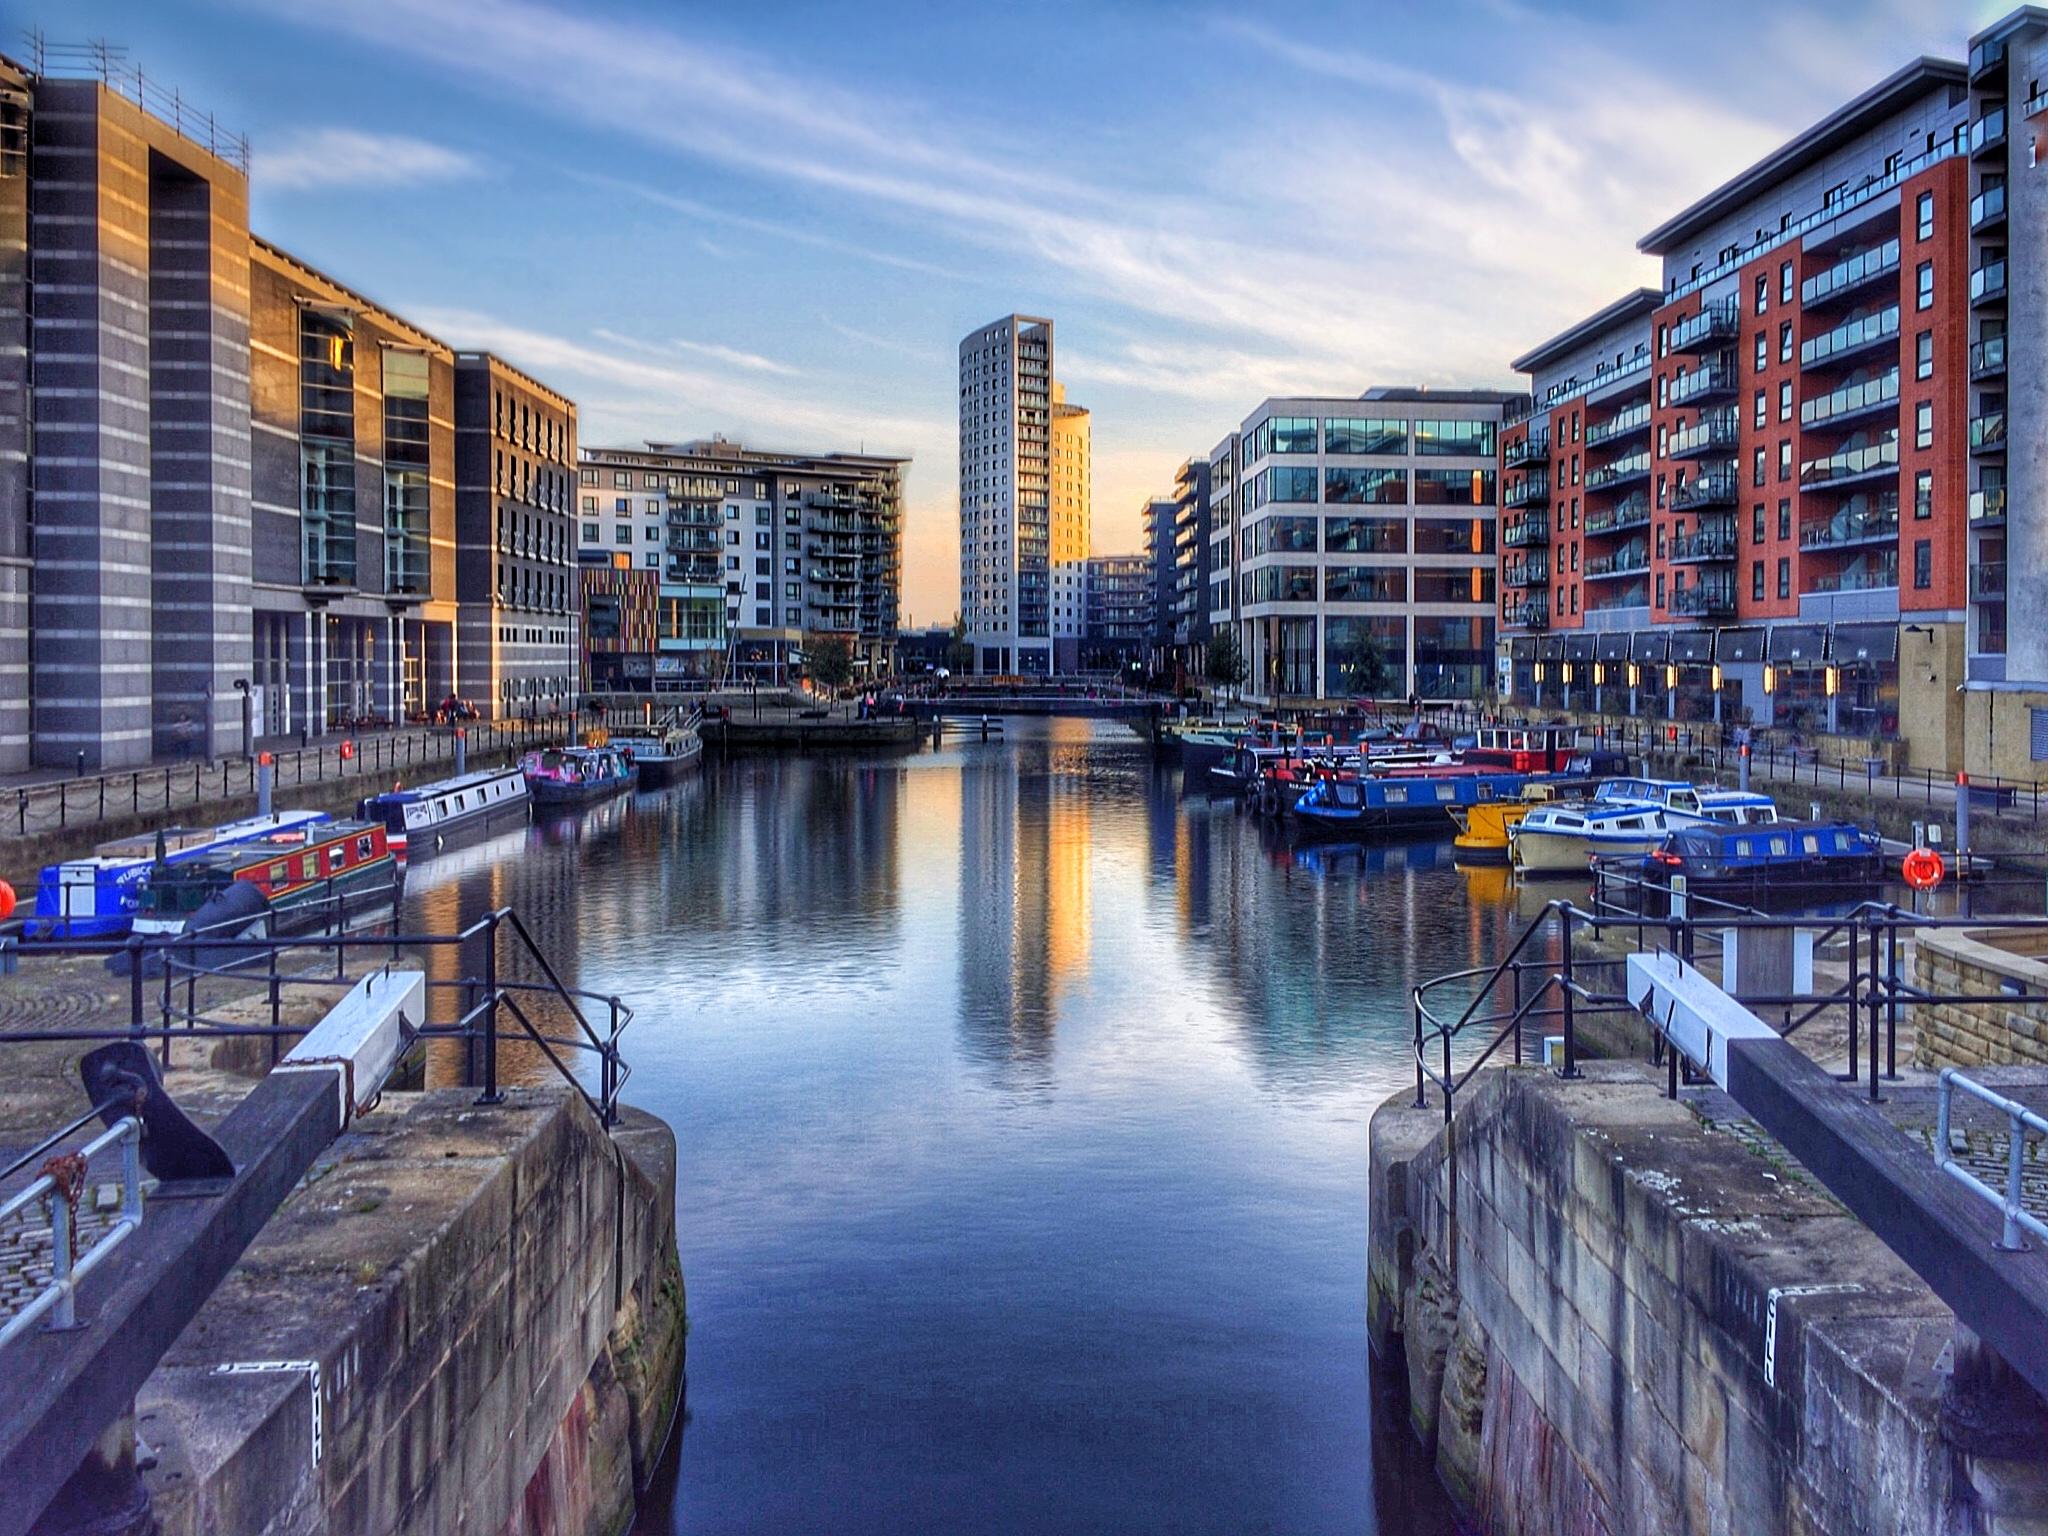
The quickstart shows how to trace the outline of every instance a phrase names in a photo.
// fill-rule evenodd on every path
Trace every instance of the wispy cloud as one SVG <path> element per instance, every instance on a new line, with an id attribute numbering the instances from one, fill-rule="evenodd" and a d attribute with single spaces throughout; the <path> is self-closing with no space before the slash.
<path id="1" fill-rule="evenodd" d="M 258 145 L 252 157 L 252 178 L 262 190 L 299 190 L 350 187 L 401 187 L 466 179 L 481 173 L 481 163 L 464 152 L 413 137 L 338 127 L 305 129 L 285 136 L 274 145 Z"/>
<path id="2" fill-rule="evenodd" d="M 720 344 L 699 342 L 678 338 L 671 341 L 672 346 L 682 351 L 739 367 L 749 371 L 791 377 L 800 375 L 798 369 L 758 354 Z"/>

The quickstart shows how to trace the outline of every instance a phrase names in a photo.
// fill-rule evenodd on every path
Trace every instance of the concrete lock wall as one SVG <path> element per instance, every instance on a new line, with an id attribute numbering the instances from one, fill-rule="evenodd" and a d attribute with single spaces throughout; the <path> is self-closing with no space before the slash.
<path id="1" fill-rule="evenodd" d="M 548 1536 L 610 1536 L 625 1529 L 678 1410 L 686 1323 L 674 1231 L 674 1141 L 664 1124 L 631 1110 L 614 1138 L 567 1089 L 514 1090 L 503 1107 L 477 1108 L 471 1089 L 391 1095 L 334 1145 L 187 1329 L 138 1398 L 138 1430 L 160 1458 L 148 1479 L 165 1536 L 204 1532 L 369 1536 L 469 1532 Z"/>
<path id="2" fill-rule="evenodd" d="M 1918 1064 L 1925 1067 L 2048 1064 L 2048 943 L 2039 932 L 1991 928 L 1926 932 L 1915 937 L 1911 983 L 1922 991 L 1951 996 L 1994 997 L 2005 991 L 2016 994 L 2012 1007 L 1993 1002 L 1915 1004 Z M 2034 1000 L 2021 1004 L 2016 995 L 2025 994 Z"/>
<path id="3" fill-rule="evenodd" d="M 2037 1469 L 1973 1460 L 1944 1439 L 1940 1406 L 1953 1317 L 1885 1247 L 1794 1167 L 1704 1123 L 1631 1067 L 1595 1061 L 1576 1085 L 1534 1068 L 1488 1072 L 1458 1100 L 1455 1129 L 1401 1095 L 1375 1114 L 1372 1137 L 1369 1329 L 1377 1352 L 1405 1354 L 1411 1422 L 1465 1516 L 1483 1533 L 1656 1533 L 1941 1536 L 2046 1530 Z"/>

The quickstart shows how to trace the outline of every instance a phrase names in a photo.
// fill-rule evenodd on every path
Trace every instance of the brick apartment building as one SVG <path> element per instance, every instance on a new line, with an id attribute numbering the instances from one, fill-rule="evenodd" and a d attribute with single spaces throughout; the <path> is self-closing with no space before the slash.
<path id="1" fill-rule="evenodd" d="M 2027 774 L 2048 754 L 2048 637 L 2007 623 L 2008 605 L 2048 602 L 2048 163 L 2048 11 L 2027 7 L 1972 38 L 1967 62 L 1918 59 L 1643 237 L 1639 248 L 1662 261 L 1662 287 L 1634 292 L 1515 360 L 1531 382 L 1531 405 L 1503 428 L 1499 683 L 1516 700 L 1562 709 L 1776 725 L 1869 741 L 1903 737 L 1913 765 Z"/>

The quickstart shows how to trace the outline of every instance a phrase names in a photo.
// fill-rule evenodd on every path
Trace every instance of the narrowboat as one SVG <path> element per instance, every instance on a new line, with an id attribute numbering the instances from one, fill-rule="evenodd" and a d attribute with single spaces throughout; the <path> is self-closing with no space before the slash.
<path id="1" fill-rule="evenodd" d="M 314 824 L 209 852 L 183 862 L 161 861 L 149 869 L 132 927 L 138 936 L 160 938 L 196 932 L 225 937 L 264 937 L 342 919 L 348 910 L 394 894 L 400 872 L 382 822 L 348 819 Z"/>
<path id="2" fill-rule="evenodd" d="M 1354 836 L 1369 832 L 1445 830 L 1450 824 L 1448 813 L 1454 808 L 1518 797 L 1527 781 L 1525 774 L 1473 774 L 1400 777 L 1326 777 L 1307 787 L 1294 804 L 1291 813 L 1299 830 L 1310 836 Z"/>
<path id="3" fill-rule="evenodd" d="M 1533 783 L 1525 785 L 1519 798 L 1486 801 L 1448 809 L 1457 832 L 1452 845 L 1460 863 L 1481 864 L 1504 864 L 1508 863 L 1512 830 L 1535 807 L 1556 798 L 1558 786 L 1550 783 Z"/>
<path id="4" fill-rule="evenodd" d="M 392 852 L 402 860 L 429 856 L 447 842 L 461 835 L 530 815 L 532 801 L 524 774 L 517 767 L 474 772 L 409 788 L 399 787 L 361 800 L 356 811 L 361 819 L 383 823 Z"/>
<path id="5" fill-rule="evenodd" d="M 548 748 L 526 754 L 519 764 L 534 803 L 538 806 L 587 804 L 623 792 L 633 785 L 637 777 L 635 768 L 618 749 L 609 746 Z"/>
<path id="6" fill-rule="evenodd" d="M 1773 898 L 1857 898 L 1880 886 L 1886 878 L 1886 857 L 1878 834 L 1847 822 L 1783 822 L 1755 826 L 1696 825 L 1670 832 L 1658 847 L 1640 860 L 1638 872 L 1646 887 L 1657 889 L 1668 900 L 1672 878 L 1683 876 L 1688 893 L 1753 906 L 1767 905 Z"/>
<path id="7" fill-rule="evenodd" d="M 1715 823 L 1734 826 L 1769 824 L 1778 820 L 1775 804 L 1762 794 L 1698 786 L 1684 782 L 1621 777 L 1601 783 L 1592 800 L 1555 802 L 1532 809 L 1510 831 L 1511 862 L 1522 875 L 1585 875 L 1594 857 L 1641 857 L 1657 847 L 1668 833 L 1685 827 Z"/>
<path id="8" fill-rule="evenodd" d="M 691 724 L 639 734 L 611 735 L 608 745 L 624 754 L 637 773 L 638 788 L 651 788 L 667 785 L 696 768 L 700 763 L 703 744 L 695 725 Z"/>
<path id="9" fill-rule="evenodd" d="M 37 936 L 55 938 L 119 937 L 128 933 L 140 903 L 141 893 L 152 866 L 161 861 L 175 865 L 223 848 L 330 821 L 327 811 L 287 810 L 204 828 L 173 827 L 103 843 L 90 856 L 47 865 L 40 872 L 31 929 Z"/>

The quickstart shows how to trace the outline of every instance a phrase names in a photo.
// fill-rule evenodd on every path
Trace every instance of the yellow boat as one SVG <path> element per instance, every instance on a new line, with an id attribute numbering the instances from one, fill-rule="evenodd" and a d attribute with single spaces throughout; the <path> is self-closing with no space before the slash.
<path id="1" fill-rule="evenodd" d="M 1510 848 L 1510 830 L 1535 806 L 1552 799 L 1552 786 L 1532 783 L 1524 788 L 1519 800 L 1482 802 L 1467 806 L 1447 808 L 1458 830 L 1453 845 L 1456 859 L 1469 863 L 1508 862 Z"/>

